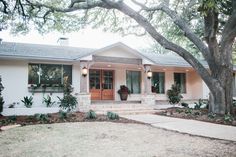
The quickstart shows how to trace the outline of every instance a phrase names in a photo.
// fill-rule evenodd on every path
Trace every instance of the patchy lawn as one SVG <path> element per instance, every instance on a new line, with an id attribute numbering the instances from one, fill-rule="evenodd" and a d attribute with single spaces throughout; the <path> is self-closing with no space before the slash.
<path id="1" fill-rule="evenodd" d="M 39 157 L 43 156 L 52 157 L 70 157 L 74 156 L 83 157 L 123 157 L 166 157 L 164 156 L 172 157 L 205 156 L 209 157 L 214 156 L 219 156 L 236 157 L 236 143 L 193 136 L 154 128 L 148 125 L 138 124 L 103 122 L 83 122 L 81 123 L 62 123 L 33 125 L 20 127 L 0 132 L 0 157 Z"/>

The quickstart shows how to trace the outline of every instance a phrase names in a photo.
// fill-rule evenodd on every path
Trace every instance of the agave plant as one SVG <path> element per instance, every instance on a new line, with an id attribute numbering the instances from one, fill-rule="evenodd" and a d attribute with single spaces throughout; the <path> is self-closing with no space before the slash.
<path id="1" fill-rule="evenodd" d="M 30 97 L 26 96 L 22 99 L 24 100 L 20 100 L 24 103 L 25 107 L 30 108 L 32 107 L 33 102 L 33 98 L 31 95 Z"/>

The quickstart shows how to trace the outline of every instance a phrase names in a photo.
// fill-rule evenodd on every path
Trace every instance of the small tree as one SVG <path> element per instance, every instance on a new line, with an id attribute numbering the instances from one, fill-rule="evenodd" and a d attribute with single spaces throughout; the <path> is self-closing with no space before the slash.
<path id="1" fill-rule="evenodd" d="M 69 82 L 68 84 L 68 77 L 65 77 L 64 79 L 63 94 L 63 98 L 58 97 L 58 98 L 60 102 L 60 106 L 59 107 L 63 110 L 67 110 L 65 111 L 70 112 L 75 109 L 78 102 L 77 101 L 76 97 L 71 94 L 72 92 L 72 88 L 70 84 Z"/>
<path id="2" fill-rule="evenodd" d="M 2 80 L 0 75 L 0 116 L 3 110 L 3 108 L 4 100 L 3 102 L 2 92 L 4 88 L 1 82 Z"/>
<path id="3" fill-rule="evenodd" d="M 167 94 L 169 101 L 170 104 L 175 104 L 179 103 L 182 98 L 183 98 L 181 94 L 180 95 L 181 91 L 179 85 L 175 84 L 173 84 L 171 88 L 171 90 L 170 88 L 167 92 Z"/>

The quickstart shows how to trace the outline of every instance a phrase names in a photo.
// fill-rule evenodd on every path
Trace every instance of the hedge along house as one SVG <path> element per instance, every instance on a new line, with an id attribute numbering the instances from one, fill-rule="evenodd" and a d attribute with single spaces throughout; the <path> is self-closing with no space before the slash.
<path id="1" fill-rule="evenodd" d="M 184 100 L 195 100 L 201 98 L 208 98 L 209 91 L 207 87 L 200 77 L 190 65 L 184 60 L 178 56 L 162 55 L 155 53 L 142 53 L 135 50 L 122 43 L 118 43 L 99 49 L 92 49 L 63 46 L 55 46 L 19 43 L 3 42 L 0 45 L 0 73 L 4 87 L 3 95 L 5 102 L 4 107 L 6 108 L 11 104 L 16 104 L 16 108 L 20 108 L 24 106 L 21 101 L 23 97 L 33 95 L 33 98 L 35 110 L 45 106 L 42 102 L 44 96 L 50 94 L 54 101 L 58 101 L 57 96 L 62 97 L 62 85 L 65 77 L 67 77 L 73 88 L 73 94 L 77 95 L 79 110 L 87 110 L 90 104 L 96 101 L 120 101 L 119 94 L 116 92 L 120 89 L 120 85 L 126 85 L 131 91 L 127 101 L 137 101 L 143 104 L 150 105 L 154 105 L 156 101 L 163 100 L 167 100 L 166 92 L 171 86 L 175 82 L 181 86 L 181 90 Z M 152 77 L 150 80 L 147 76 L 148 71 L 152 71 Z M 206 67 L 207 65 L 203 62 Z"/>

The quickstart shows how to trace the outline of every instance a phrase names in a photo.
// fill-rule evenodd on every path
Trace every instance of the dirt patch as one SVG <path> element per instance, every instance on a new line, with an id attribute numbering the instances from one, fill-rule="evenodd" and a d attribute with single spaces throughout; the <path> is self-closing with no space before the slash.
<path id="1" fill-rule="evenodd" d="M 191 119 L 196 120 L 213 123 L 217 124 L 221 124 L 226 125 L 236 126 L 236 116 L 229 115 L 231 116 L 223 115 L 219 115 L 211 113 L 210 112 L 209 114 L 207 109 L 199 109 L 183 108 L 179 108 L 174 107 L 166 109 L 165 109 L 154 114 L 161 115 L 171 117 L 187 119 Z"/>
<path id="2" fill-rule="evenodd" d="M 152 127 L 147 125 L 104 122 L 85 122 L 81 123 L 58 123 L 52 124 L 34 125 L 16 128 L 6 131 L 0 133 L 0 157 L 18 157 L 39 156 L 62 157 L 78 156 L 81 157 L 119 157 L 123 156 L 132 157 L 192 157 L 196 156 L 207 157 L 223 156 L 232 157 L 236 157 L 236 143 L 220 140 L 216 140 L 188 135 L 164 130 Z"/>

